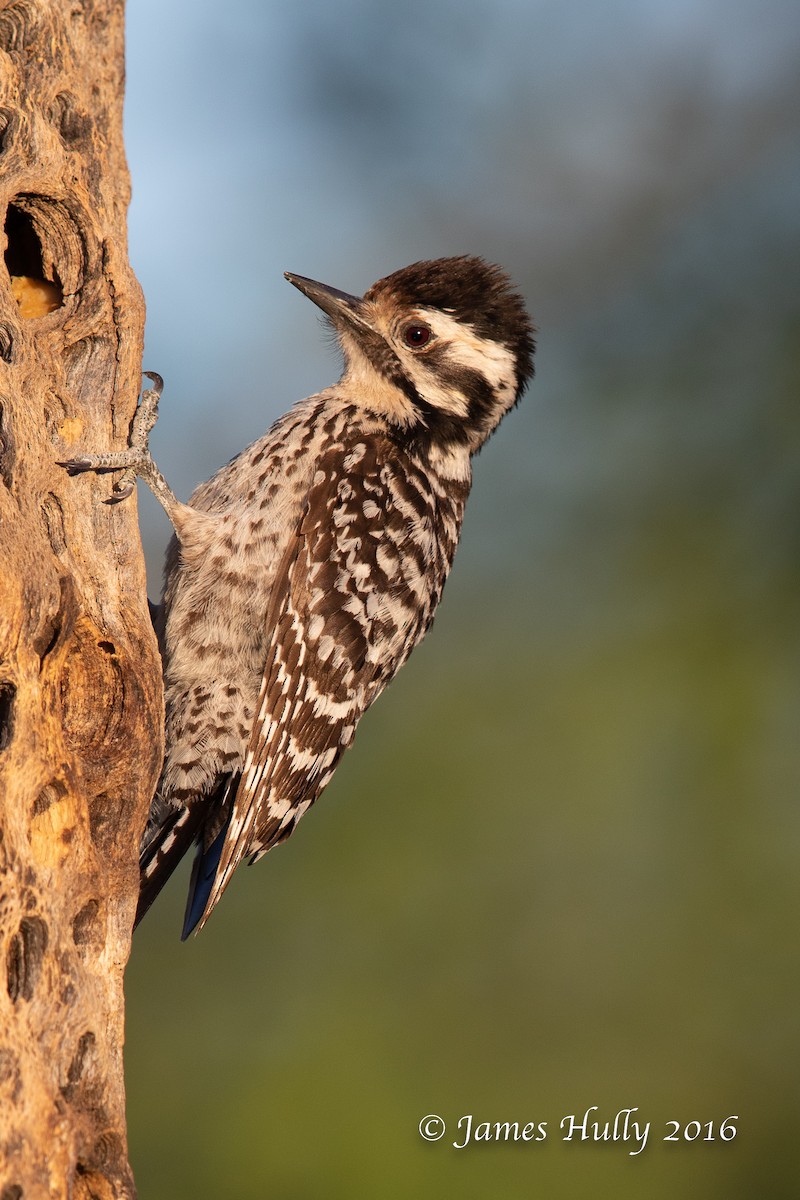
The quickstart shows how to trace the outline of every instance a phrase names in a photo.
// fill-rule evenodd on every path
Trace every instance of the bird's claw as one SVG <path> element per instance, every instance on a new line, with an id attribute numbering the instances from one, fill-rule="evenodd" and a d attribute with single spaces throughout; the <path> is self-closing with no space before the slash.
<path id="1" fill-rule="evenodd" d="M 158 403 L 164 386 L 162 377 L 154 372 L 145 371 L 144 375 L 153 382 L 153 387 L 143 390 L 132 422 L 128 447 L 125 451 L 94 455 L 85 455 L 57 463 L 71 476 L 91 471 L 98 473 L 121 471 L 121 476 L 113 485 L 112 494 L 104 503 L 115 504 L 129 497 L 134 490 L 137 475 L 154 466 L 148 447 L 149 435 L 156 422 L 158 414 Z"/>
<path id="2" fill-rule="evenodd" d="M 107 499 L 104 503 L 111 504 L 117 503 L 129 497 L 132 493 L 135 487 L 136 473 L 132 468 L 127 468 L 119 480 L 115 482 L 112 488 L 112 496 Z"/>
<path id="3" fill-rule="evenodd" d="M 73 477 L 86 471 L 94 469 L 94 460 L 87 456 L 76 458 L 57 462 L 57 465 L 65 469 L 69 476 Z"/>

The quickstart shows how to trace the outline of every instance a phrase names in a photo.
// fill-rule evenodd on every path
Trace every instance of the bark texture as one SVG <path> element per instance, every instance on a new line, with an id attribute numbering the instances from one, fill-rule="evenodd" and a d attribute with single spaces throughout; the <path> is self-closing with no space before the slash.
<path id="1" fill-rule="evenodd" d="M 144 312 L 142 295 L 126 259 L 126 223 L 129 183 L 122 142 L 123 0 L 0 0 L 0 213 L 6 240 L 0 271 L 0 1200 L 133 1196 L 124 1121 L 122 983 L 138 886 L 137 845 L 161 760 L 161 673 L 148 613 L 135 498 L 109 505 L 112 476 L 69 478 L 56 462 L 82 452 L 124 448 L 139 386 Z"/>

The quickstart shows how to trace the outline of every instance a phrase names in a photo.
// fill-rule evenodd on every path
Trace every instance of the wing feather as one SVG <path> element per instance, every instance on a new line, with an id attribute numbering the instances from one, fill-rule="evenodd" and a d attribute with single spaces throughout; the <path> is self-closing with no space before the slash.
<path id="1" fill-rule="evenodd" d="M 327 784 L 364 711 L 398 669 L 429 624 L 455 548 L 461 508 L 450 523 L 445 554 L 438 544 L 431 495 L 402 477 L 403 464 L 393 464 L 385 446 L 361 444 L 349 450 L 339 445 L 320 458 L 302 517 L 284 553 L 266 618 L 270 639 L 253 726 L 216 875 L 198 927 L 204 924 L 243 858 L 254 860 L 285 838 Z"/>

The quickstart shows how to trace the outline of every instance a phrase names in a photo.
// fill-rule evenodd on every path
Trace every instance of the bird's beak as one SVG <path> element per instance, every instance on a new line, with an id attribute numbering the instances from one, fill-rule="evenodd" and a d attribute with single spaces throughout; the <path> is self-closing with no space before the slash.
<path id="1" fill-rule="evenodd" d="M 297 288 L 315 304 L 338 326 L 344 325 L 352 327 L 357 331 L 364 329 L 367 324 L 364 313 L 365 305 L 362 299 L 305 277 L 285 272 L 285 278 Z"/>

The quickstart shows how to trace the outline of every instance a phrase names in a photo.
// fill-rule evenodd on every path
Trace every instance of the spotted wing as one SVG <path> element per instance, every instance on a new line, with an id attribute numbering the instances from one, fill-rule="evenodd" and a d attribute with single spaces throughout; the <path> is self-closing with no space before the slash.
<path id="1" fill-rule="evenodd" d="M 349 451 L 340 446 L 321 457 L 302 519 L 285 553 L 266 621 L 271 637 L 255 718 L 219 864 L 200 923 L 202 927 L 244 856 L 254 860 L 287 836 L 330 779 L 340 756 L 350 743 L 360 716 L 404 661 L 431 621 L 454 550 L 459 529 L 438 530 L 437 507 L 422 473 L 394 460 L 383 444 L 359 444 Z"/>

